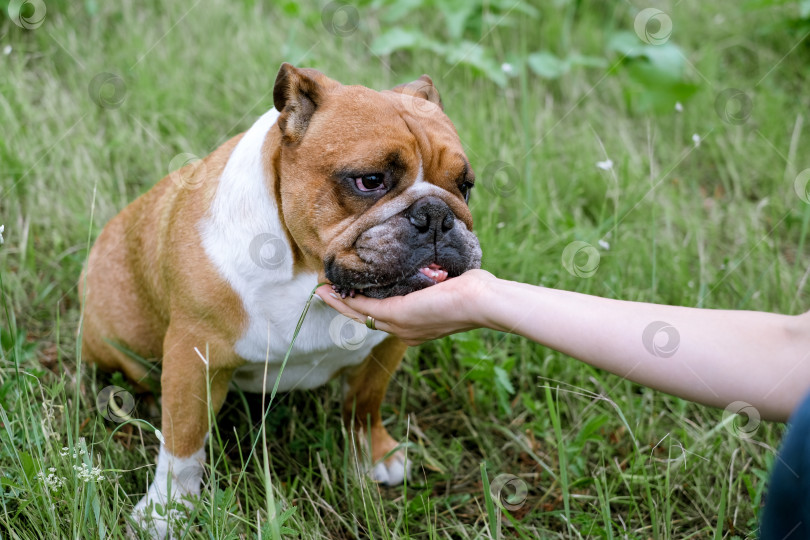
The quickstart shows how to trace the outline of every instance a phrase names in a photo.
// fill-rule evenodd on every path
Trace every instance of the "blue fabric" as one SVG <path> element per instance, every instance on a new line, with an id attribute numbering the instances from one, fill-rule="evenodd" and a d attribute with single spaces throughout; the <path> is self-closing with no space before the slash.
<path id="1" fill-rule="evenodd" d="M 788 423 L 789 427 L 780 451 L 774 463 L 766 495 L 766 499 L 760 522 L 760 540 L 810 540 L 810 394 L 794 412 Z"/>

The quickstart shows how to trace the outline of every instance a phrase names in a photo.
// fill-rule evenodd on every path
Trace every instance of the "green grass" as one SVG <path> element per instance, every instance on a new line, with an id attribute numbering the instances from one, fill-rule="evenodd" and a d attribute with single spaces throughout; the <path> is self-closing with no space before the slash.
<path id="1" fill-rule="evenodd" d="M 493 17 L 469 34 L 502 63 L 542 50 L 564 56 L 571 50 L 605 59 L 616 68 L 579 67 L 552 81 L 521 70 L 501 88 L 465 64 L 454 66 L 431 52 L 403 51 L 378 59 L 368 46 L 389 26 L 373 8 L 360 8 L 360 30 L 342 38 L 323 30 L 319 3 L 304 2 L 298 14 L 249 2 L 88 2 L 49 2 L 43 26 L 25 32 L 5 18 L 0 21 L 0 48 L 11 45 L 11 53 L 0 58 L 0 221 L 6 228 L 0 254 L 2 309 L 0 328 L 0 536 L 12 538 L 122 538 L 125 518 L 145 490 L 159 444 L 150 428 L 136 422 L 117 428 L 95 409 L 99 390 L 125 381 L 79 366 L 75 335 L 80 321 L 76 284 L 89 244 L 106 221 L 166 174 L 178 153 L 205 155 L 272 106 L 271 87 L 281 61 L 317 68 L 344 82 L 385 89 L 427 73 L 433 77 L 480 180 L 471 201 L 487 269 L 502 277 L 609 297 L 692 306 L 798 313 L 808 308 L 806 239 L 810 208 L 794 193 L 794 178 L 809 165 L 807 47 L 803 30 L 783 27 L 797 7 L 741 7 L 739 2 L 673 2 L 664 8 L 674 21 L 672 39 L 688 61 L 685 80 L 699 87 L 680 112 L 644 113 L 628 90 L 637 82 L 606 44 L 617 30 L 632 30 L 635 10 L 627 2 L 537 2 L 540 17 L 512 16 L 492 30 Z M 209 482 L 187 533 L 191 538 L 270 537 L 267 500 L 274 500 L 287 528 L 304 538 L 754 538 L 765 481 L 784 427 L 763 422 L 750 439 L 737 437 L 720 411 L 698 406 L 624 381 L 514 336 L 479 330 L 412 349 L 392 384 L 382 412 L 393 437 L 409 441 L 416 474 L 407 488 L 379 488 L 356 474 L 341 427 L 337 385 L 277 396 L 267 422 L 270 483 L 259 452 L 248 458 L 262 412 L 258 397 L 232 394 L 216 424 Z M 561 264 L 563 249 L 576 239 L 597 247 L 601 263 L 592 278 L 575 277 Z M 740 125 L 726 124 L 714 109 L 717 96 L 727 88 L 742 89 L 754 98 L 750 118 Z M 91 80 L 103 71 L 122 76 L 125 100 L 116 108 L 100 108 L 90 97 Z M 441 37 L 441 23 L 424 10 L 408 16 L 408 23 Z M 135 416 L 155 422 L 153 398 L 136 396 Z M 66 482 L 53 493 L 35 475 L 52 467 Z M 104 480 L 84 482 L 72 466 L 102 466 Z M 511 510 L 496 505 L 490 490 L 502 486 Z M 594 164 L 609 157 L 615 166 L 607 173 Z M 493 176 L 498 160 L 512 166 Z"/>

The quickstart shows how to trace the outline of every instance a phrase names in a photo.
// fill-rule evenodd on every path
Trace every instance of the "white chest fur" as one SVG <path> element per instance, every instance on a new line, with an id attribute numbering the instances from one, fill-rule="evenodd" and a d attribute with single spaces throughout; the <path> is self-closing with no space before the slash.
<path id="1" fill-rule="evenodd" d="M 252 126 L 235 147 L 221 176 L 209 216 L 199 225 L 203 246 L 208 257 L 240 298 L 248 318 L 245 331 L 234 347 L 235 353 L 248 362 L 234 374 L 234 382 L 246 391 L 272 390 L 293 336 L 296 325 L 310 293 L 317 283 L 316 273 L 293 275 L 292 252 L 280 222 L 276 204 L 268 192 L 260 151 L 267 134 L 278 118 L 278 112 L 272 108 Z M 369 330 L 332 310 L 316 297 L 311 306 L 280 379 L 279 390 L 287 391 L 296 388 L 312 388 L 324 384 L 342 367 L 359 364 L 386 336 L 385 332 Z M 267 381 L 262 380 L 267 362 Z"/>

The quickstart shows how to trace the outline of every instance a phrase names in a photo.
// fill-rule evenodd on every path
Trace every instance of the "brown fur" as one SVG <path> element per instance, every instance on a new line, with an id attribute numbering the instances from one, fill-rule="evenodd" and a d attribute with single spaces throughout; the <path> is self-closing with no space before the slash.
<path id="1" fill-rule="evenodd" d="M 370 435 L 372 462 L 377 462 L 397 446 L 397 442 L 390 436 L 382 423 L 380 408 L 391 377 L 398 367 L 408 347 L 398 338 L 390 337 L 375 347 L 367 359 L 361 364 L 344 370 L 346 389 L 343 406 L 343 419 L 347 426 L 352 426 L 360 436 L 362 444 L 366 432 Z"/>
<path id="2" fill-rule="evenodd" d="M 244 363 L 232 349 L 244 330 L 247 317 L 239 298 L 205 255 L 197 227 L 210 207 L 221 174 L 241 135 L 220 146 L 200 164 L 169 175 L 112 219 L 97 239 L 81 279 L 80 294 L 84 304 L 82 357 L 106 370 L 120 370 L 143 387 L 149 370 L 112 345 L 116 343 L 148 359 L 162 359 L 162 429 L 169 451 L 177 457 L 189 456 L 201 447 L 208 429 L 208 400 L 206 386 L 210 381 L 211 405 L 216 414 L 223 402 L 233 370 Z M 331 253 L 343 254 L 375 217 L 367 202 L 338 200 L 324 164 L 374 163 L 395 150 L 408 168 L 416 168 L 421 154 L 425 179 L 447 190 L 446 202 L 469 229 L 473 226 L 471 217 L 455 182 L 469 167 L 452 123 L 441 112 L 440 101 L 429 77 L 381 94 L 359 86 L 344 86 L 315 71 L 283 66 L 274 91 L 274 101 L 286 109 L 265 140 L 263 154 L 269 191 L 275 198 L 293 251 L 295 271 L 318 271 L 323 278 L 323 258 Z M 379 409 L 392 373 L 397 369 L 407 346 L 391 337 L 376 347 L 362 364 L 343 371 L 349 386 L 343 408 L 344 418 L 354 429 L 368 428 L 375 462 L 397 445 L 382 426 Z M 405 182 L 376 202 L 381 206 L 408 188 Z M 189 189 L 177 180 L 185 175 L 199 188 Z M 209 358 L 209 381 L 206 381 L 206 367 L 194 348 Z"/>

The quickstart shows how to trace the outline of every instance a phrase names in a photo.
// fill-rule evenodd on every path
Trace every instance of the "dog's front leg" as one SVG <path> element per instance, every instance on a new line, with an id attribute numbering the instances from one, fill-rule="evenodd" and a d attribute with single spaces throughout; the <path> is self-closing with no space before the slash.
<path id="1" fill-rule="evenodd" d="M 155 476 L 146 494 L 135 507 L 133 519 L 154 538 L 173 537 L 173 532 L 183 525 L 179 520 L 180 512 L 171 508 L 175 502 L 191 506 L 188 497 L 199 496 L 206 453 L 204 447 L 209 428 L 209 406 L 214 417 L 224 402 L 233 370 L 234 355 L 231 348 L 223 343 L 212 339 L 213 333 L 207 334 L 189 323 L 188 325 L 170 325 L 164 343 L 163 369 L 161 378 L 162 396 L 162 433 L 165 442 L 161 444 Z"/>
<path id="2" fill-rule="evenodd" d="M 402 341 L 394 337 L 389 337 L 374 348 L 369 356 L 358 366 L 347 369 L 344 373 L 344 392 L 343 417 L 346 424 L 353 432 L 357 449 L 367 450 L 373 466 L 371 476 L 374 480 L 387 485 L 400 485 L 410 472 L 410 463 L 406 463 L 405 455 L 400 449 L 388 455 L 398 444 L 389 434 L 382 423 L 380 407 L 385 395 L 390 378 L 399 366 L 407 347 Z"/>

